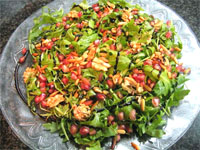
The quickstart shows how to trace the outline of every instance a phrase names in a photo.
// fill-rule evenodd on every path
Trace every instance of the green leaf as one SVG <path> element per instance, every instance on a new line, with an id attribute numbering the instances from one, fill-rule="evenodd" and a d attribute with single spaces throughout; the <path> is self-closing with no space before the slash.
<path id="1" fill-rule="evenodd" d="M 78 5 L 81 6 L 84 10 L 89 8 L 87 0 L 84 0 Z"/>
<path id="2" fill-rule="evenodd" d="M 86 147 L 86 150 L 101 150 L 101 145 L 99 141 L 95 142 L 93 145 L 92 143 L 90 147 Z"/>
<path id="3" fill-rule="evenodd" d="M 95 23 L 93 19 L 89 20 L 89 26 L 90 28 L 94 28 L 95 27 Z"/>
<path id="4" fill-rule="evenodd" d="M 49 129 L 51 133 L 52 131 L 52 133 L 58 131 L 59 130 L 58 125 L 56 122 L 50 122 L 52 123 L 47 123 L 43 124 L 43 128 L 44 126 L 48 131 Z"/>

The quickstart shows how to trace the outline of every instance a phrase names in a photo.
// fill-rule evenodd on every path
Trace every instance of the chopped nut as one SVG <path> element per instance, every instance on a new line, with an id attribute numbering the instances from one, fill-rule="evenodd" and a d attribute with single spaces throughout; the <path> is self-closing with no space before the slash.
<path id="1" fill-rule="evenodd" d="M 139 146 L 132 142 L 131 143 L 132 147 L 136 150 L 140 150 Z"/>
<path id="2" fill-rule="evenodd" d="M 62 94 L 58 94 L 53 97 L 48 97 L 47 100 L 47 106 L 51 108 L 57 106 L 57 105 L 65 100 Z"/>
<path id="3" fill-rule="evenodd" d="M 34 77 L 35 76 L 37 72 L 36 69 L 28 67 L 27 67 L 24 73 L 23 74 L 23 78 L 25 83 L 27 83 L 27 82 L 30 77 Z"/>
<path id="4" fill-rule="evenodd" d="M 98 87 L 94 87 L 93 90 L 98 93 L 102 93 L 102 90 Z"/>
<path id="5" fill-rule="evenodd" d="M 117 91 L 117 95 L 121 100 L 123 97 L 123 96 L 121 92 L 119 91 Z"/>
<path id="6" fill-rule="evenodd" d="M 103 90 L 103 94 L 107 95 L 109 92 L 105 90 Z"/>
<path id="7" fill-rule="evenodd" d="M 150 92 L 151 91 L 153 90 L 149 87 L 149 86 L 145 84 L 144 87 L 146 90 Z"/>
<path id="8" fill-rule="evenodd" d="M 141 100 L 140 107 L 142 111 L 145 111 L 145 100 L 142 98 Z"/>
<path id="9" fill-rule="evenodd" d="M 84 121 L 88 118 L 89 118 L 91 114 L 91 110 L 90 107 L 83 104 L 78 105 L 80 106 L 73 106 L 74 112 L 73 110 L 74 116 L 75 118 L 80 121 Z"/>
<path id="10" fill-rule="evenodd" d="M 118 134 L 125 134 L 127 132 L 125 130 L 119 129 L 117 131 Z"/>

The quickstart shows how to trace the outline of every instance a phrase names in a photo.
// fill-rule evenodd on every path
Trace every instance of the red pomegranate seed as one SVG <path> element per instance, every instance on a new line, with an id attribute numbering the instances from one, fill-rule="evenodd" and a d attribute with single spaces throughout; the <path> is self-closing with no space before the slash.
<path id="1" fill-rule="evenodd" d="M 172 78 L 176 78 L 177 77 L 177 73 L 172 73 Z"/>
<path id="2" fill-rule="evenodd" d="M 46 47 L 42 47 L 39 49 L 43 52 L 47 50 L 47 48 Z"/>
<path id="3" fill-rule="evenodd" d="M 40 91 L 43 93 L 47 92 L 46 91 L 46 87 L 40 87 Z"/>
<path id="4" fill-rule="evenodd" d="M 82 29 L 83 25 L 80 23 L 78 23 L 77 26 L 77 28 Z"/>
<path id="5" fill-rule="evenodd" d="M 96 96 L 98 100 L 103 100 L 107 97 L 103 94 L 99 93 L 98 92 Z"/>
<path id="6" fill-rule="evenodd" d="M 169 19 L 166 23 L 169 28 L 171 25 L 171 21 Z"/>
<path id="7" fill-rule="evenodd" d="M 79 129 L 81 130 L 79 131 L 82 136 L 85 136 L 89 134 L 89 127 L 83 126 Z"/>
<path id="8" fill-rule="evenodd" d="M 71 72 L 71 79 L 73 80 L 77 80 L 78 78 L 75 72 Z"/>
<path id="9" fill-rule="evenodd" d="M 73 49 L 74 47 L 71 43 L 69 46 L 70 49 Z"/>
<path id="10" fill-rule="evenodd" d="M 138 74 L 138 80 L 140 80 L 140 82 L 145 80 L 145 74 Z"/>
<path id="11" fill-rule="evenodd" d="M 172 35 L 172 32 L 170 31 L 168 31 L 165 36 L 166 36 L 166 38 L 170 39 Z"/>
<path id="12" fill-rule="evenodd" d="M 116 48 L 115 44 L 111 44 L 110 47 L 111 50 L 116 50 Z"/>
<path id="13" fill-rule="evenodd" d="M 36 104 L 40 103 L 41 101 L 40 96 L 36 96 L 34 100 Z"/>
<path id="14" fill-rule="evenodd" d="M 25 49 L 24 47 L 22 50 L 22 55 L 25 55 L 27 51 L 26 47 Z"/>
<path id="15" fill-rule="evenodd" d="M 73 136 L 74 135 L 77 133 L 78 129 L 77 125 L 76 124 L 72 124 L 70 128 L 70 132 Z"/>
<path id="16" fill-rule="evenodd" d="M 67 85 L 69 80 L 68 79 L 67 77 L 63 77 L 62 80 L 62 82 L 65 84 L 63 85 Z"/>
<path id="17" fill-rule="evenodd" d="M 100 40 L 95 40 L 94 43 L 95 46 L 98 46 L 100 44 Z"/>
<path id="18" fill-rule="evenodd" d="M 46 82 L 40 82 L 40 87 L 46 87 Z"/>
<path id="19" fill-rule="evenodd" d="M 93 104 L 93 101 L 92 100 L 88 100 L 82 103 L 85 104 L 83 105 L 89 106 Z"/>
<path id="20" fill-rule="evenodd" d="M 65 56 L 63 54 L 59 54 L 58 57 L 59 61 L 63 61 Z"/>
<path id="21" fill-rule="evenodd" d="M 114 84 L 112 80 L 108 80 L 106 81 L 108 86 L 110 87 L 108 88 L 114 88 Z"/>
<path id="22" fill-rule="evenodd" d="M 71 27 L 69 26 L 71 25 L 67 24 L 64 26 L 65 30 L 67 30 Z"/>
<path id="23" fill-rule="evenodd" d="M 81 83 L 80 86 L 82 90 L 86 90 L 86 91 L 90 90 L 90 85 L 87 85 L 83 83 Z"/>
<path id="24" fill-rule="evenodd" d="M 94 7 L 93 9 L 95 12 L 99 12 L 100 11 L 100 7 L 96 6 L 98 7 Z"/>
<path id="25" fill-rule="evenodd" d="M 94 5 L 93 3 L 92 8 L 99 6 L 99 4 L 97 3 L 95 4 Z"/>
<path id="26" fill-rule="evenodd" d="M 66 22 L 62 22 L 62 25 L 65 26 L 66 24 Z"/>
<path id="27" fill-rule="evenodd" d="M 81 18 L 82 14 L 81 10 L 79 13 L 78 11 L 78 17 Z"/>
<path id="28" fill-rule="evenodd" d="M 144 61 L 144 65 L 152 65 L 152 60 L 148 59 Z"/>
<path id="29" fill-rule="evenodd" d="M 120 36 L 122 33 L 121 29 L 117 31 L 116 36 Z"/>
<path id="30" fill-rule="evenodd" d="M 48 94 L 49 92 L 50 94 L 54 92 L 54 89 L 52 88 L 48 90 Z"/>
<path id="31" fill-rule="evenodd" d="M 62 19 L 62 21 L 66 22 L 67 21 L 67 17 L 65 15 Z"/>
<path id="32" fill-rule="evenodd" d="M 38 77 L 41 82 L 46 82 L 47 80 L 47 79 L 44 75 L 40 73 Z"/>
<path id="33" fill-rule="evenodd" d="M 98 28 L 100 24 L 99 22 L 96 22 L 96 27 Z"/>
<path id="34" fill-rule="evenodd" d="M 58 27 L 62 24 L 59 22 L 57 24 L 56 22 L 56 27 Z"/>
<path id="35" fill-rule="evenodd" d="M 98 81 L 102 81 L 103 79 L 103 75 L 102 71 L 99 75 Z"/>
<path id="36" fill-rule="evenodd" d="M 86 68 L 90 68 L 92 65 L 92 61 L 88 61 L 87 65 L 86 63 Z"/>
<path id="37" fill-rule="evenodd" d="M 116 8 L 114 11 L 114 12 L 118 12 L 120 10 Z"/>
<path id="38" fill-rule="evenodd" d="M 21 64 L 25 62 L 26 57 L 25 56 L 21 56 L 23 57 L 20 57 L 19 62 Z"/>
<path id="39" fill-rule="evenodd" d="M 140 80 L 138 78 L 138 74 L 134 73 L 132 76 L 132 77 L 136 82 L 140 82 Z"/>
<path id="40" fill-rule="evenodd" d="M 41 104 L 42 107 L 45 108 L 47 107 L 47 102 L 46 101 L 42 101 Z"/>
<path id="41" fill-rule="evenodd" d="M 46 46 L 48 50 L 49 48 L 49 50 L 52 49 L 53 43 L 54 42 L 48 42 Z"/>
<path id="42" fill-rule="evenodd" d="M 69 72 L 69 69 L 66 65 L 62 65 L 61 68 L 64 73 Z"/>
<path id="43" fill-rule="evenodd" d="M 41 101 L 45 100 L 46 96 L 45 92 L 44 94 L 43 92 L 40 96 Z"/>
<path id="44" fill-rule="evenodd" d="M 158 97 L 154 97 L 152 100 L 152 103 L 154 107 L 158 107 L 160 103 L 160 99 Z"/>
<path id="45" fill-rule="evenodd" d="M 154 63 L 153 68 L 159 71 L 161 71 L 161 68 L 159 64 L 155 64 Z"/>

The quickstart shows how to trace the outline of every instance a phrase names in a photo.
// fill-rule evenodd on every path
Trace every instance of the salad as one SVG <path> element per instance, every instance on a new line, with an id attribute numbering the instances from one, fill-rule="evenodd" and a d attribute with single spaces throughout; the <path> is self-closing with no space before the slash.
<path id="1" fill-rule="evenodd" d="M 112 150 L 123 136 L 136 136 L 139 138 L 146 138 L 155 137 L 160 138 L 166 133 L 161 129 L 166 122 L 162 117 L 169 116 L 173 107 L 178 106 L 180 102 L 190 91 L 184 88 L 184 84 L 187 80 L 186 75 L 190 73 L 190 68 L 184 68 L 182 64 L 178 60 L 181 56 L 182 44 L 179 37 L 176 32 L 172 21 L 164 22 L 145 13 L 142 13 L 143 9 L 138 5 L 132 5 L 123 0 L 99 0 L 98 3 L 89 6 L 86 0 L 79 4 L 74 4 L 68 13 L 64 14 L 63 9 L 52 11 L 49 9 L 44 8 L 41 16 L 34 19 L 34 25 L 29 34 L 29 51 L 32 56 L 33 61 L 33 65 L 25 70 L 23 77 L 27 92 L 27 103 L 33 113 L 37 114 L 47 121 L 43 126 L 51 132 L 58 132 L 65 142 L 72 140 L 80 147 L 89 150 L 99 150 L 106 139 L 113 138 L 111 148 Z M 24 47 L 19 63 L 24 63 L 28 51 Z M 131 143 L 135 149 L 139 149 L 136 144 Z"/>

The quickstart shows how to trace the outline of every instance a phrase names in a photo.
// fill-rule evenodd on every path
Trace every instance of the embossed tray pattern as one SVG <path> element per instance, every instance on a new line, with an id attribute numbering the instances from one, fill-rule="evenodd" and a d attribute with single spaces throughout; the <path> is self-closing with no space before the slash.
<path id="1" fill-rule="evenodd" d="M 23 47 L 28 47 L 27 35 L 33 24 L 33 19 L 41 14 L 41 10 L 39 10 L 24 21 L 16 30 L 12 35 L 3 51 L 0 62 L 0 78 L 1 76 L 0 85 L 0 106 L 2 111 L 10 126 L 19 138 L 32 149 L 53 150 L 61 150 L 66 149 L 71 150 L 78 149 L 72 142 L 62 143 L 62 140 L 57 133 L 53 134 L 45 130 L 42 126 L 43 121 L 38 117 L 33 115 L 17 94 L 14 85 L 14 80 L 13 76 L 16 63 L 20 56 L 20 52 Z M 186 67 L 190 67 L 192 71 L 189 77 L 191 79 L 187 83 L 187 88 L 191 90 L 190 94 L 181 102 L 181 105 L 173 109 L 171 117 L 166 119 L 168 124 L 164 128 L 166 134 L 161 139 L 151 138 L 150 142 L 143 143 L 139 143 L 136 137 L 122 139 L 117 145 L 116 150 L 127 150 L 132 149 L 130 142 L 134 141 L 136 143 L 140 146 L 142 150 L 160 150 L 169 148 L 173 144 L 184 134 L 191 125 L 200 110 L 200 102 L 198 99 L 200 79 L 200 67 L 198 64 L 200 56 L 200 46 L 194 34 L 181 17 L 179 16 L 168 7 L 154 0 L 133 0 L 135 1 L 127 0 L 133 4 L 138 4 L 144 8 L 146 13 L 154 15 L 157 18 L 164 20 L 172 20 L 176 28 L 176 30 L 180 36 L 183 43 L 183 56 L 181 60 Z M 68 1 L 70 0 L 56 0 L 46 6 L 52 9 L 57 9 L 64 8 L 65 12 L 69 11 L 69 9 L 73 2 L 80 3 L 80 0 Z M 31 58 L 29 55 L 28 62 L 30 62 L 25 64 L 19 69 L 20 85 L 25 95 L 25 88 L 23 84 L 22 77 L 23 72 L 27 66 L 30 66 L 31 62 Z M 108 140 L 104 145 L 103 149 L 109 149 L 112 140 Z M 89 0 L 90 4 L 97 2 L 97 0 Z"/>

